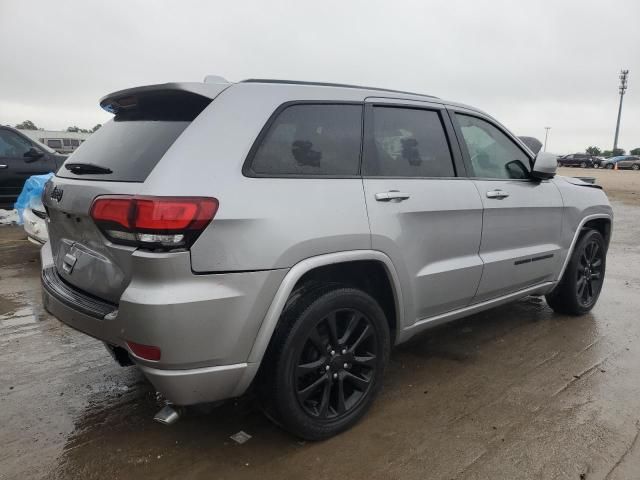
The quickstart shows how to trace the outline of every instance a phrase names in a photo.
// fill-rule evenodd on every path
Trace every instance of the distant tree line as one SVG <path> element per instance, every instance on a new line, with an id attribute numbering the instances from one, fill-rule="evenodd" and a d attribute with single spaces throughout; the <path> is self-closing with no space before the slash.
<path id="1" fill-rule="evenodd" d="M 66 131 L 69 132 L 92 133 L 98 130 L 102 125 L 97 123 L 93 128 L 89 129 L 85 129 L 75 126 L 71 126 L 67 127 Z M 29 130 L 42 130 L 39 128 L 30 120 L 26 120 L 14 126 L 18 129 Z"/>
<path id="2" fill-rule="evenodd" d="M 590 146 L 585 149 L 585 152 L 591 155 L 608 157 L 625 155 L 625 150 L 620 148 L 609 150 L 602 150 L 596 146 Z M 628 153 L 631 155 L 640 155 L 640 147 L 629 150 L 631 151 Z"/>

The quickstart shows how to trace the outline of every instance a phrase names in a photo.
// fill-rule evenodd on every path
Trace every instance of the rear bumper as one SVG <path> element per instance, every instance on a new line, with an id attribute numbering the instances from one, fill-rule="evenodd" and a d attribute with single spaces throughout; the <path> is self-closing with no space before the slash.
<path id="1" fill-rule="evenodd" d="M 110 304 L 87 294 L 59 279 L 51 278 L 55 271 L 50 244 L 46 243 L 41 250 L 42 266 L 43 303 L 46 309 L 63 323 L 106 343 L 124 348 L 159 392 L 175 404 L 184 405 L 214 401 L 241 395 L 249 385 L 258 368 L 257 364 L 246 362 L 270 301 L 285 274 L 285 270 L 231 274 L 194 275 L 191 271 L 189 253 L 168 255 L 163 258 L 142 253 L 134 261 L 134 274 L 118 305 Z M 127 341 L 159 347 L 162 353 L 160 361 L 149 361 L 135 356 L 127 346 Z"/>
<path id="2" fill-rule="evenodd" d="M 140 368 L 149 381 L 153 384 L 156 390 L 176 405 L 189 405 L 216 401 L 239 396 L 247 389 L 257 369 L 256 364 L 238 364 L 183 370 L 165 370 L 142 366 Z"/>
<path id="3" fill-rule="evenodd" d="M 250 383 L 258 366 L 246 363 L 189 369 L 169 370 L 149 367 L 138 363 L 138 366 L 157 391 L 176 405 L 190 405 L 200 403 L 217 401 L 242 395 Z M 50 288 L 43 278 L 43 303 L 47 311 L 69 326 L 88 335 L 113 345 L 121 345 L 121 340 L 117 333 L 117 328 L 113 319 L 98 318 L 75 309 L 59 298 Z M 135 361 L 135 357 L 130 353 L 131 358 Z"/>
<path id="4" fill-rule="evenodd" d="M 117 307 L 108 308 L 107 304 L 100 305 L 96 302 L 92 302 L 89 297 L 83 298 L 77 293 L 70 290 L 65 291 L 64 287 L 55 277 L 55 267 L 44 268 L 41 277 L 43 297 L 43 304 L 46 310 L 64 323 L 79 331 L 98 339 L 114 345 L 119 345 L 113 320 L 109 319 L 111 312 L 117 312 Z"/>

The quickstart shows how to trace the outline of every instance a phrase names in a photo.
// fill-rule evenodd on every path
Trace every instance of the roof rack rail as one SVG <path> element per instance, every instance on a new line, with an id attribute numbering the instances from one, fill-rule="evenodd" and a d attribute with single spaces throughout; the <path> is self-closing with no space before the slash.
<path id="1" fill-rule="evenodd" d="M 363 89 L 377 91 L 396 93 L 419 96 L 431 98 L 439 98 L 432 95 L 430 95 L 412 92 L 374 87 L 370 87 L 346 84 L 321 82 L 302 81 L 275 79 L 260 79 L 252 78 L 243 80 L 238 83 L 260 83 L 283 84 L 318 86 L 322 86 L 346 88 Z"/>

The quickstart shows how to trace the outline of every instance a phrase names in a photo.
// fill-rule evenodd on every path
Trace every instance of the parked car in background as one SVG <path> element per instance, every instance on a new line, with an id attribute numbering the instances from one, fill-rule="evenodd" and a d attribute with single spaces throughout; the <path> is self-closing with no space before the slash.
<path id="1" fill-rule="evenodd" d="M 19 130 L 5 126 L 0 126 L 0 208 L 13 208 L 13 204 L 22 190 L 25 182 L 30 176 L 57 171 L 67 157 L 56 152 L 52 149 L 25 135 Z"/>
<path id="2" fill-rule="evenodd" d="M 596 157 L 588 154 L 582 153 L 576 153 L 559 157 L 557 158 L 558 166 L 566 166 L 586 168 L 593 168 L 597 163 Z"/>
<path id="3" fill-rule="evenodd" d="M 628 155 L 621 156 L 613 157 L 607 159 L 601 163 L 601 168 L 613 169 L 617 165 L 618 169 L 625 169 L 640 170 L 640 156 Z"/>
<path id="4" fill-rule="evenodd" d="M 532 150 L 489 115 L 468 106 L 421 94 L 343 85 L 273 80 L 249 80 L 233 84 L 216 79 L 215 83 L 175 83 L 134 88 L 113 93 L 101 99 L 101 107 L 116 116 L 84 143 L 45 186 L 42 198 L 49 216 L 49 240 L 41 250 L 44 307 L 61 321 L 100 340 L 121 364 L 136 364 L 164 397 L 177 406 L 217 401 L 241 395 L 253 386 L 268 416 L 299 437 L 321 440 L 349 428 L 365 414 L 379 391 L 391 349 L 428 328 L 530 295 L 545 295 L 552 310 L 578 316 L 594 308 L 603 281 L 613 213 L 603 189 L 575 178 L 556 177 L 556 155 Z M 178 411 L 167 405 L 155 418 L 168 424 L 179 417 Z"/>
<path id="5" fill-rule="evenodd" d="M 91 133 L 81 132 L 58 131 L 42 130 L 20 130 L 28 137 L 48 146 L 59 153 L 66 154 L 70 154 L 78 148 L 84 141 L 90 137 Z"/>

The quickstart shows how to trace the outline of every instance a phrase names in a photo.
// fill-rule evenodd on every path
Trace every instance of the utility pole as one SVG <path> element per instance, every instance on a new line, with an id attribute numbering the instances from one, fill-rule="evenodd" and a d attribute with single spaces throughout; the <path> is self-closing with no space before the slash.
<path id="1" fill-rule="evenodd" d="M 620 81 L 619 90 L 620 100 L 615 133 L 613 151 L 617 150 L 620 123 L 622 107 L 623 99 L 625 93 L 627 88 L 627 82 L 628 78 L 629 70 L 625 69 L 620 71 L 619 77 Z"/>
<path id="2" fill-rule="evenodd" d="M 546 152 L 548 135 L 551 128 L 550 126 L 546 126 L 545 129 L 545 138 L 543 151 Z"/>

